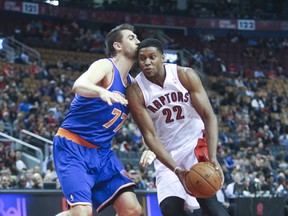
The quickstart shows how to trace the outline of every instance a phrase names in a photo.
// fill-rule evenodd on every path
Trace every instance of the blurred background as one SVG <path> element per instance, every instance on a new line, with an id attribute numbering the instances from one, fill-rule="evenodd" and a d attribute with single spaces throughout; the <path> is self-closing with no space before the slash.
<path id="1" fill-rule="evenodd" d="M 42 194 L 44 200 L 57 196 L 58 207 L 52 212 L 47 211 L 49 215 L 66 208 L 54 168 L 51 148 L 52 140 L 73 98 L 71 88 L 76 78 L 87 69 L 92 62 L 100 58 L 108 57 L 104 44 L 105 36 L 110 29 L 121 23 L 130 23 L 136 27 L 136 32 L 140 40 L 151 37 L 161 40 L 165 48 L 165 61 L 191 67 L 199 72 L 215 112 L 218 118 L 219 128 L 218 159 L 222 166 L 225 176 L 225 182 L 222 195 L 218 198 L 228 209 L 231 215 L 288 215 L 287 207 L 288 177 L 288 0 L 268 0 L 161 0 L 60 0 L 26 1 L 0 0 L 0 173 L 0 201 L 4 214 L 12 206 L 21 215 L 38 215 L 40 203 L 26 209 L 26 201 L 38 198 Z M 139 194 L 147 204 L 156 197 L 154 167 L 142 168 L 138 166 L 140 156 L 147 147 L 142 143 L 141 134 L 129 116 L 122 129 L 114 139 L 113 148 L 136 183 Z M 146 208 L 142 215 L 159 215 L 158 211 Z M 130 72 L 134 76 L 139 72 L 136 68 Z M 18 200 L 21 204 L 17 207 Z"/>

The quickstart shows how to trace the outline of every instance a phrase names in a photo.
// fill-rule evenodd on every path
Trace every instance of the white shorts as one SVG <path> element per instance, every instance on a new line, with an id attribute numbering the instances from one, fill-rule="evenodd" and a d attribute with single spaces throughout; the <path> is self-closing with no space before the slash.
<path id="1" fill-rule="evenodd" d="M 180 181 L 176 175 L 169 169 L 158 160 L 154 160 L 154 164 L 156 172 L 156 185 L 157 189 L 158 203 L 160 204 L 165 198 L 173 196 L 179 197 L 186 200 L 185 207 L 189 209 L 199 209 L 200 207 L 196 199 L 188 194 L 186 192 Z M 194 150 L 198 142 L 198 138 L 202 138 L 203 134 L 201 134 L 190 142 L 178 149 L 170 152 L 171 157 L 174 159 L 178 166 L 182 168 L 189 169 L 195 164 L 199 162 L 198 161 L 195 155 Z"/>

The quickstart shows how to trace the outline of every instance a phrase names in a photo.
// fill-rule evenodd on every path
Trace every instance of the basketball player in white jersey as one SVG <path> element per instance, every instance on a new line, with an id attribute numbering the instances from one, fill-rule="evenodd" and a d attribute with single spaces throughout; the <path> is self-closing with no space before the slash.
<path id="1" fill-rule="evenodd" d="M 184 177 L 192 165 L 200 161 L 209 161 L 214 164 L 218 171 L 222 172 L 216 157 L 216 152 L 218 137 L 218 133 L 217 120 L 205 90 L 197 73 L 191 68 L 177 66 L 176 64 L 170 64 L 164 63 L 163 47 L 159 40 L 150 38 L 142 41 L 138 47 L 138 61 L 141 72 L 136 78 L 137 83 L 133 84 L 126 90 L 129 109 L 133 117 L 143 136 L 145 142 L 151 151 L 154 152 L 157 158 L 154 162 L 156 173 L 156 183 L 158 200 L 163 216 L 182 216 L 187 215 L 187 209 L 196 209 L 200 206 L 202 211 L 209 216 L 224 216 L 228 215 L 226 211 L 217 200 L 216 196 L 206 199 L 195 199 L 192 193 L 186 188 Z M 149 158 L 142 157 L 141 162 L 145 164 Z"/>

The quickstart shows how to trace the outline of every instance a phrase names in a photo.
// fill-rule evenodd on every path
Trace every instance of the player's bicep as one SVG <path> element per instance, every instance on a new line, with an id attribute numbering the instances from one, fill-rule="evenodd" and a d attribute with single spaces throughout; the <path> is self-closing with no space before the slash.
<path id="1" fill-rule="evenodd" d="M 127 88 L 126 94 L 128 101 L 128 107 L 130 112 L 133 119 L 137 125 L 142 135 L 145 137 L 147 134 L 154 135 L 156 134 L 153 122 L 146 108 L 144 103 L 144 99 L 142 94 L 141 91 L 137 85 L 138 84 L 133 84 Z"/>
<path id="2" fill-rule="evenodd" d="M 182 68 L 183 71 L 181 72 L 179 77 L 183 86 L 188 90 L 191 99 L 192 105 L 199 114 L 202 118 L 203 117 L 208 114 L 211 113 L 212 109 L 208 96 L 199 76 L 193 69 L 189 68 L 190 69 L 184 68 L 185 69 Z"/>
<path id="3" fill-rule="evenodd" d="M 84 72 L 76 81 L 75 80 L 74 87 L 92 84 L 94 85 L 100 83 L 104 78 L 106 76 L 110 73 L 112 73 L 112 63 L 105 59 L 101 59 L 101 60 L 96 61 L 90 65 L 90 66 L 86 72 Z"/>
<path id="4" fill-rule="evenodd" d="M 199 88 L 199 91 L 193 92 L 190 93 L 190 95 L 193 106 L 195 109 L 199 114 L 202 118 L 206 116 L 206 115 L 211 113 L 212 111 L 213 113 L 212 107 L 210 103 L 209 99 L 205 90 L 202 86 L 200 90 Z"/>

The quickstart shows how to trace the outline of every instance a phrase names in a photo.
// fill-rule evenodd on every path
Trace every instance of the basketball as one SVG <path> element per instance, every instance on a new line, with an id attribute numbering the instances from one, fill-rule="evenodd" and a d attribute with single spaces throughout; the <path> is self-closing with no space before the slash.
<path id="1" fill-rule="evenodd" d="M 186 175 L 185 178 L 185 182 L 187 187 L 192 193 L 196 198 L 207 198 L 213 196 L 220 188 L 221 190 L 221 185 L 223 178 L 221 172 L 216 170 L 213 164 L 208 162 L 199 162 L 191 167 L 189 171 Z"/>

